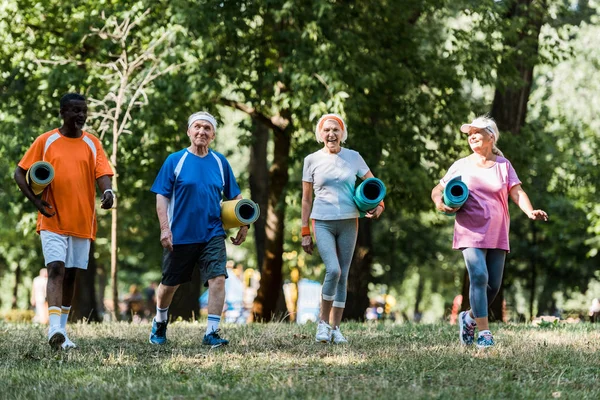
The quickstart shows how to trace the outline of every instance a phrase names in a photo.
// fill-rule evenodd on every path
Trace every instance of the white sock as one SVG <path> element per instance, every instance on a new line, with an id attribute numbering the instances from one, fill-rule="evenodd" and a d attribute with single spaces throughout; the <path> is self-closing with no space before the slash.
<path id="1" fill-rule="evenodd" d="M 217 330 L 218 329 L 221 318 L 219 315 L 209 314 L 208 313 L 208 318 L 206 331 L 205 335 L 207 335 Z"/>
<path id="2" fill-rule="evenodd" d="M 475 319 L 471 317 L 470 312 L 471 311 L 467 311 L 465 314 L 465 320 L 469 325 L 474 324 L 476 323 Z"/>
<path id="3" fill-rule="evenodd" d="M 61 307 L 61 311 L 60 326 L 65 330 L 68 319 L 71 308 L 71 306 L 63 306 Z"/>
<path id="4" fill-rule="evenodd" d="M 49 325 L 50 327 L 55 326 L 60 326 L 61 320 L 61 308 L 56 306 L 51 306 L 48 308 L 49 314 Z"/>
<path id="5" fill-rule="evenodd" d="M 157 306 L 156 311 L 157 309 L 157 313 L 155 318 L 156 322 L 163 322 L 168 320 L 168 311 L 169 307 L 164 308 L 162 309 Z"/>
<path id="6" fill-rule="evenodd" d="M 489 330 L 484 330 L 479 332 L 478 337 L 480 337 L 484 335 L 491 335 L 491 331 Z"/>

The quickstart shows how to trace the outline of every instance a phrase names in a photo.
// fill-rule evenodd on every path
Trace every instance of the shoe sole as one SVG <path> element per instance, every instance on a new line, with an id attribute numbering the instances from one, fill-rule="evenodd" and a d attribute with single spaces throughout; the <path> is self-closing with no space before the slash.
<path id="1" fill-rule="evenodd" d="M 149 340 L 149 343 L 155 345 L 162 345 L 166 344 L 166 340 L 164 343 L 157 343 L 153 342 L 150 338 Z"/>
<path id="2" fill-rule="evenodd" d="M 62 348 L 62 344 L 64 343 L 66 339 L 63 333 L 58 332 L 54 334 L 53 334 L 51 338 L 47 341 L 52 349 L 56 351 L 61 349 Z"/>

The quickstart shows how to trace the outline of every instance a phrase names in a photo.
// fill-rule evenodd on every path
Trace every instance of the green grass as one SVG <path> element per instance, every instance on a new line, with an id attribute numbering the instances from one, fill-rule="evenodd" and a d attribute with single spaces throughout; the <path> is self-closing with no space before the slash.
<path id="1" fill-rule="evenodd" d="M 487 398 L 493 399 L 542 398 L 600 399 L 600 325 L 576 324 L 542 328 L 522 325 L 491 326 L 498 344 L 494 349 L 481 350 L 459 346 L 456 327 L 444 324 L 434 325 L 345 324 L 343 329 L 351 344 L 343 346 L 325 345 L 314 342 L 315 325 L 257 324 L 244 326 L 224 325 L 224 336 L 232 341 L 228 347 L 212 350 L 200 344 L 205 325 L 201 323 L 172 323 L 168 329 L 169 344 L 159 347 L 148 344 L 149 324 L 135 325 L 124 324 L 69 325 L 70 336 L 81 348 L 67 352 L 52 352 L 45 340 L 45 328 L 28 324 L 0 324 L 0 397 L 12 399 L 107 399 L 164 398 L 187 399 L 208 398 L 273 400 L 295 398 L 374 399 Z"/>

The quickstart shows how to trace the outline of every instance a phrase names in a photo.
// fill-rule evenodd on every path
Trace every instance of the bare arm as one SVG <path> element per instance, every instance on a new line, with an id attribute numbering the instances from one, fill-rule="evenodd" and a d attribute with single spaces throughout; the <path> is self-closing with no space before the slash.
<path id="1" fill-rule="evenodd" d="M 235 238 L 234 237 L 230 237 L 231 242 L 235 245 L 239 245 L 243 243 L 245 241 L 249 228 L 249 226 L 245 225 L 247 226 L 241 226 Z M 243 198 L 241 194 L 240 192 L 240 194 L 233 198 L 232 200 L 236 200 L 241 199 Z"/>
<path id="2" fill-rule="evenodd" d="M 169 225 L 167 212 L 169 203 L 169 199 L 163 195 L 157 194 L 156 197 L 156 209 L 160 227 L 160 241 L 163 248 L 173 251 L 172 233 Z"/>
<path id="3" fill-rule="evenodd" d="M 431 198 L 435 205 L 437 210 L 441 212 L 452 213 L 456 212 L 461 207 L 453 208 L 446 205 L 443 201 L 443 194 L 444 188 L 441 184 L 437 184 L 432 190 L 431 194 Z"/>
<path id="4" fill-rule="evenodd" d="M 302 228 L 305 232 L 310 230 L 310 216 L 312 207 L 313 195 L 313 184 L 310 182 L 306 182 L 302 181 L 302 197 L 301 220 Z M 313 251 L 313 246 L 312 237 L 309 233 L 308 235 L 302 235 L 302 248 L 307 254 L 312 255 Z"/>
<path id="5" fill-rule="evenodd" d="M 100 177 L 96 180 L 101 192 L 102 192 L 101 199 L 101 207 L 104 209 L 108 209 L 112 208 L 114 201 L 114 194 L 112 191 L 112 187 L 111 176 L 105 175 Z M 111 191 L 105 191 L 111 189 Z"/>
<path id="6" fill-rule="evenodd" d="M 375 208 L 367 212 L 366 212 L 365 216 L 368 218 L 373 218 L 377 219 L 382 214 L 385 209 L 385 206 L 383 200 L 375 207 Z M 361 178 L 363 181 L 369 178 L 374 178 L 374 176 L 370 170 L 364 175 Z"/>
<path id="7" fill-rule="evenodd" d="M 21 167 L 17 166 L 14 173 L 14 178 L 17 184 L 24 195 L 32 202 L 42 215 L 47 217 L 51 217 L 55 215 L 55 211 L 52 211 L 53 207 L 47 202 L 36 196 L 31 189 L 26 180 L 26 175 L 27 171 Z"/>
<path id="8" fill-rule="evenodd" d="M 548 220 L 548 216 L 546 212 L 540 209 L 534 210 L 529 198 L 525 191 L 522 188 L 520 184 L 515 186 L 510 190 L 509 194 L 511 198 L 530 219 L 535 220 L 541 220 L 546 221 Z"/>

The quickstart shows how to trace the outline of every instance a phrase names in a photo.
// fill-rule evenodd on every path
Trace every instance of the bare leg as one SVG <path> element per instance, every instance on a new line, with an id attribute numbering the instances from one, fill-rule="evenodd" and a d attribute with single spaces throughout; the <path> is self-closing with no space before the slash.
<path id="1" fill-rule="evenodd" d="M 157 303 L 157 307 L 163 309 L 169 307 L 172 301 L 174 294 L 180 285 L 174 286 L 167 286 L 161 283 L 160 283 L 156 291 Z"/>
<path id="2" fill-rule="evenodd" d="M 208 280 L 209 290 L 208 314 L 217 315 L 222 315 L 225 298 L 225 277 L 222 275 Z"/>
<path id="3" fill-rule="evenodd" d="M 335 329 L 335 328 L 339 328 L 342 318 L 344 310 L 344 308 L 334 307 L 333 308 L 332 306 L 330 322 L 331 321 L 330 325 Z"/>
<path id="4" fill-rule="evenodd" d="M 56 261 L 48 264 L 47 267 L 48 272 L 47 293 L 47 299 L 49 307 L 61 307 L 63 298 L 63 285 L 65 274 L 65 270 L 64 263 L 60 261 Z"/>
<path id="5" fill-rule="evenodd" d="M 322 299 L 321 303 L 320 320 L 329 323 L 330 319 L 331 310 L 332 308 L 333 300 L 330 301 Z"/>
<path id="6" fill-rule="evenodd" d="M 77 273 L 78 268 L 65 268 L 64 279 L 63 277 L 62 296 L 62 306 L 70 307 L 72 303 Z"/>

